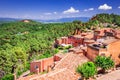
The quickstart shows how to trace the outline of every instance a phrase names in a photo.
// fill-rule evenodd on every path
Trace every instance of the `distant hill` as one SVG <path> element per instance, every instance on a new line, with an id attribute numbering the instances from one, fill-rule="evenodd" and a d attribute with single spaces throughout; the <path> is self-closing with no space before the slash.
<path id="1" fill-rule="evenodd" d="M 73 22 L 75 20 L 79 20 L 83 22 L 86 22 L 91 18 L 87 17 L 73 17 L 71 18 L 63 18 L 59 19 L 47 20 L 36 20 L 39 22 L 49 23 L 62 22 Z"/>
<path id="2" fill-rule="evenodd" d="M 58 23 L 67 22 L 73 22 L 75 20 L 79 20 L 83 22 L 86 22 L 91 18 L 87 17 L 73 17 L 71 18 L 67 18 L 55 19 L 47 20 L 33 19 L 33 21 L 41 22 L 46 23 L 53 23 L 60 22 Z M 22 19 L 10 18 L 0 18 L 0 23 L 11 22 L 24 20 L 26 19 Z M 31 18 L 31 20 L 32 20 L 32 19 Z"/>
<path id="3" fill-rule="evenodd" d="M 19 21 L 21 19 L 11 18 L 0 18 L 0 23 L 4 23 L 9 22 Z"/>

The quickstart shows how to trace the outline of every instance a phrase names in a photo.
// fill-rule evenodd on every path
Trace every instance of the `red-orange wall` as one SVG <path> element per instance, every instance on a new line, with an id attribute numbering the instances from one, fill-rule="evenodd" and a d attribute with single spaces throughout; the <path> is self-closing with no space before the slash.
<path id="1" fill-rule="evenodd" d="M 111 56 L 111 57 L 115 62 L 116 66 L 118 64 L 120 64 L 120 57 L 119 59 L 120 53 L 120 40 L 113 42 L 108 45 L 106 51 L 102 51 L 94 49 L 88 46 L 87 51 L 87 55 L 86 55 L 90 60 L 94 60 L 96 56 L 101 55 L 100 53 L 103 53 L 101 52 L 105 53 L 105 56 Z"/>
<path id="2" fill-rule="evenodd" d="M 61 40 L 56 40 L 55 43 L 60 44 L 72 44 L 74 47 L 79 46 L 79 45 L 84 43 L 84 39 L 82 38 L 78 38 L 71 36 L 73 37 L 62 37 Z"/>
<path id="3" fill-rule="evenodd" d="M 54 62 L 54 58 L 52 57 L 50 58 L 44 59 L 43 61 L 43 65 L 44 71 L 45 69 L 46 71 L 48 66 L 52 66 Z"/>
<path id="4" fill-rule="evenodd" d="M 109 52 L 112 56 L 111 55 L 112 59 L 115 59 L 113 60 L 117 63 L 115 64 L 120 64 L 120 58 L 118 57 L 120 54 L 120 40 L 117 41 L 112 43 L 108 45 L 108 50 Z"/>
<path id="5" fill-rule="evenodd" d="M 37 73 L 35 67 L 37 65 L 39 69 L 39 72 L 43 72 L 44 70 L 48 71 L 47 70 L 49 66 L 53 66 L 54 64 L 54 57 L 50 57 L 52 58 L 48 58 L 38 61 L 34 61 L 30 63 L 30 72 L 33 72 Z"/>
<path id="6" fill-rule="evenodd" d="M 35 66 L 37 65 L 39 69 L 40 73 L 41 71 L 41 61 L 39 62 L 31 62 L 30 65 L 30 72 L 36 72 Z"/>
<path id="7" fill-rule="evenodd" d="M 72 45 L 75 47 L 83 44 L 84 39 L 82 38 L 73 38 L 72 41 Z"/>
<path id="8" fill-rule="evenodd" d="M 86 55 L 89 59 L 93 61 L 95 58 L 95 57 L 99 55 L 99 50 L 96 50 L 88 46 L 87 49 L 87 55 Z"/>

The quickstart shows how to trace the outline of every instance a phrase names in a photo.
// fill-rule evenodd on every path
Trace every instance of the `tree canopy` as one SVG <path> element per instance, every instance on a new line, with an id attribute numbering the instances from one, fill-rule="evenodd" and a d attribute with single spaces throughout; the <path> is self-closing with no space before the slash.
<path id="1" fill-rule="evenodd" d="M 0 46 L 0 70 L 1 70 L 6 74 L 13 73 L 17 71 L 17 72 L 21 73 L 23 71 L 27 70 L 26 67 L 26 65 L 29 70 L 28 66 L 28 62 L 29 64 L 31 60 L 35 59 L 39 59 L 48 57 L 52 56 L 55 52 L 54 48 L 53 47 L 53 43 L 55 38 L 58 38 L 64 36 L 68 36 L 68 34 L 70 35 L 74 33 L 74 31 L 76 28 L 73 23 L 55 23 L 43 24 L 35 22 L 23 23 L 25 22 L 12 22 L 10 23 L 6 23 L 0 24 Z"/>
<path id="2" fill-rule="evenodd" d="M 77 67 L 77 72 L 87 79 L 90 77 L 94 76 L 96 73 L 97 72 L 96 67 L 93 62 L 89 62 L 82 64 L 82 65 Z"/>
<path id="3" fill-rule="evenodd" d="M 115 66 L 113 65 L 115 64 L 113 60 L 109 57 L 101 56 L 97 56 L 95 60 L 95 62 L 96 66 L 100 67 L 104 70 L 107 70 Z"/>
<path id="4" fill-rule="evenodd" d="M 92 17 L 91 20 L 97 20 L 102 23 L 108 23 L 120 25 L 120 15 L 117 15 L 112 13 L 112 14 L 103 13 L 101 14 L 96 14 L 96 16 Z"/>

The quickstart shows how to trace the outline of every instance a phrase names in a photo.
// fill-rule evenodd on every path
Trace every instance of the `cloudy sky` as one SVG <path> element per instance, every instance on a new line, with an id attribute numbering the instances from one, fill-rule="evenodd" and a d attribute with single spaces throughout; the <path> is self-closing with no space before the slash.
<path id="1" fill-rule="evenodd" d="M 0 0 L 0 17 L 18 18 L 22 18 L 39 19 L 54 19 L 70 17 L 91 17 L 96 14 L 101 13 L 111 13 L 120 14 L 120 0 Z"/>

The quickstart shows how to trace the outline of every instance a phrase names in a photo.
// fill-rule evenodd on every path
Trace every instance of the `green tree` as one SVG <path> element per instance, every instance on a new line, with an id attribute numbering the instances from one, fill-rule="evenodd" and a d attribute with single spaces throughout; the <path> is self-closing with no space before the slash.
<path id="1" fill-rule="evenodd" d="M 14 78 L 13 74 L 8 74 L 4 76 L 1 80 L 14 80 Z"/>
<path id="2" fill-rule="evenodd" d="M 14 73 L 16 69 L 17 71 L 18 68 L 22 68 L 20 69 L 24 68 L 27 60 L 27 55 L 23 50 L 22 48 L 18 47 L 14 47 L 11 52 L 12 55 L 14 55 L 14 58 L 10 60 L 12 60 L 12 62 L 14 62 L 12 66 L 12 73 Z"/>
<path id="3" fill-rule="evenodd" d="M 88 79 L 89 77 L 93 77 L 96 73 L 97 72 L 96 67 L 93 62 L 86 62 L 88 63 L 84 63 L 82 66 L 78 66 L 76 71 L 80 74 L 81 74 L 83 78 Z"/>
<path id="4" fill-rule="evenodd" d="M 0 52 L 0 70 L 4 72 L 5 75 L 11 73 L 12 67 L 11 69 L 13 62 L 11 60 L 10 56 L 7 51 L 3 50 L 1 51 Z M 12 57 L 13 57 L 13 56 L 12 55 Z"/>
<path id="5" fill-rule="evenodd" d="M 115 66 L 113 65 L 115 64 L 113 60 L 109 57 L 101 56 L 97 56 L 95 60 L 95 63 L 97 67 L 101 67 L 103 71 L 104 74 L 105 72 L 105 71 Z"/>

